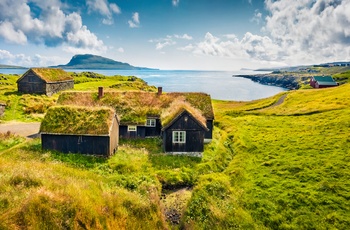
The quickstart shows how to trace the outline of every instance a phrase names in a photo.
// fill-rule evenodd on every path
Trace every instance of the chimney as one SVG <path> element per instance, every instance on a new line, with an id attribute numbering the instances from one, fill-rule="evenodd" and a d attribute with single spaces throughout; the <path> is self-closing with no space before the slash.
<path id="1" fill-rule="evenodd" d="M 159 97 L 162 93 L 162 87 L 158 87 L 158 91 L 157 94 Z"/>
<path id="2" fill-rule="evenodd" d="M 100 99 L 104 96 L 103 87 L 98 87 L 98 99 Z"/>

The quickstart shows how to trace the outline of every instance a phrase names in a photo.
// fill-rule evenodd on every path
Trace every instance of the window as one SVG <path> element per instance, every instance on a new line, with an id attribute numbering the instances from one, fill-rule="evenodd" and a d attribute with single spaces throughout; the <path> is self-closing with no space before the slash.
<path id="1" fill-rule="evenodd" d="M 156 119 L 147 119 L 146 124 L 147 127 L 155 127 L 156 125 Z"/>
<path id="2" fill-rule="evenodd" d="M 128 131 L 131 132 L 129 131 L 136 132 L 137 130 L 137 126 L 130 125 L 129 127 L 128 125 Z"/>
<path id="3" fill-rule="evenodd" d="M 173 131 L 173 143 L 186 143 L 186 131 Z"/>

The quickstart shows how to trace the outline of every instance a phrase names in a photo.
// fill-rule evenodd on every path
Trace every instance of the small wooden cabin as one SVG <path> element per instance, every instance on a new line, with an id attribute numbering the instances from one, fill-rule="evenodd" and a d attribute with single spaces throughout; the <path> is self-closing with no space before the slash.
<path id="1" fill-rule="evenodd" d="M 78 153 L 91 155 L 110 156 L 114 154 L 117 149 L 119 140 L 119 123 L 114 110 L 106 107 L 96 107 L 98 108 L 86 107 L 58 106 L 49 108 L 41 124 L 40 128 L 42 144 L 42 149 L 55 150 L 65 153 Z"/>
<path id="2" fill-rule="evenodd" d="M 45 94 L 50 96 L 60 91 L 74 88 L 74 82 L 73 78 L 68 73 L 61 69 L 55 68 L 31 68 L 22 75 L 22 77 L 17 80 L 18 92 L 22 93 L 35 94 Z"/>
<path id="3" fill-rule="evenodd" d="M 199 117 L 193 113 L 184 108 L 177 112 L 174 118 L 170 119 L 168 124 L 164 124 L 162 131 L 163 142 L 163 146 L 164 152 L 172 154 L 179 154 L 186 155 L 197 156 L 201 157 L 202 153 L 204 150 L 204 143 L 205 133 L 209 131 L 205 123 L 205 118 Z"/>
<path id="4" fill-rule="evenodd" d="M 322 88 L 333 87 L 338 85 L 331 76 L 315 76 L 310 79 L 310 86 L 312 86 L 314 88 Z"/>

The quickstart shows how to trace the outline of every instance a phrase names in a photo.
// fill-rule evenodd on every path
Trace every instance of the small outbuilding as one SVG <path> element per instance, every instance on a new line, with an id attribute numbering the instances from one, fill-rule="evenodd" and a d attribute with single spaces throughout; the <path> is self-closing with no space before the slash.
<path id="1" fill-rule="evenodd" d="M 107 157 L 113 155 L 118 148 L 119 136 L 119 122 L 116 113 L 112 108 L 104 107 L 84 107 L 62 106 L 57 106 L 49 108 L 41 124 L 40 128 L 42 144 L 42 149 L 47 150 L 56 150 L 65 153 L 79 153 L 84 154 L 105 156 Z"/>
<path id="2" fill-rule="evenodd" d="M 310 86 L 312 86 L 314 88 L 322 88 L 333 87 L 338 85 L 331 76 L 315 76 L 311 78 L 310 82 Z"/>
<path id="3" fill-rule="evenodd" d="M 183 102 L 177 102 L 179 103 L 174 103 L 174 107 L 167 110 L 162 117 L 162 130 L 163 146 L 164 152 L 174 154 L 181 154 L 186 155 L 197 156 L 201 157 L 202 153 L 204 150 L 204 143 L 205 135 L 209 130 L 206 126 L 206 119 L 199 110 L 192 107 L 189 103 Z"/>
<path id="4" fill-rule="evenodd" d="M 73 77 L 63 70 L 58 68 L 32 68 L 27 71 L 17 80 L 18 92 L 22 93 L 35 94 L 45 94 L 50 96 L 60 91 L 74 88 L 74 82 Z"/>

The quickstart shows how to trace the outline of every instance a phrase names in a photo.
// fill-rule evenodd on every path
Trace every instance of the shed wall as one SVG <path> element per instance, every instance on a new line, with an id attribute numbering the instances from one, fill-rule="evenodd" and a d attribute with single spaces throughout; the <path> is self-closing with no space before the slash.
<path id="1" fill-rule="evenodd" d="M 120 138 L 129 138 L 127 139 L 134 138 L 145 138 L 146 136 L 146 127 L 144 126 L 137 126 L 137 131 L 128 131 L 128 126 L 126 125 L 120 125 L 119 128 L 119 132 Z"/>
<path id="2" fill-rule="evenodd" d="M 17 83 L 18 87 L 18 92 L 22 93 L 35 94 L 45 94 L 46 92 L 46 82 L 44 81 L 36 75 L 31 71 L 30 71 Z"/>
<path id="3" fill-rule="evenodd" d="M 74 81 L 72 80 L 68 81 L 64 81 L 60 82 L 48 83 L 46 85 L 46 95 L 50 96 L 60 91 L 66 90 L 69 89 L 73 89 L 74 87 Z"/>
<path id="4" fill-rule="evenodd" d="M 110 149 L 110 136 L 95 136 L 73 135 L 67 135 L 45 134 L 41 134 L 42 144 L 42 149 L 51 150 L 56 150 L 65 153 L 78 153 L 92 155 L 99 155 L 108 156 L 112 154 L 113 150 Z"/>

